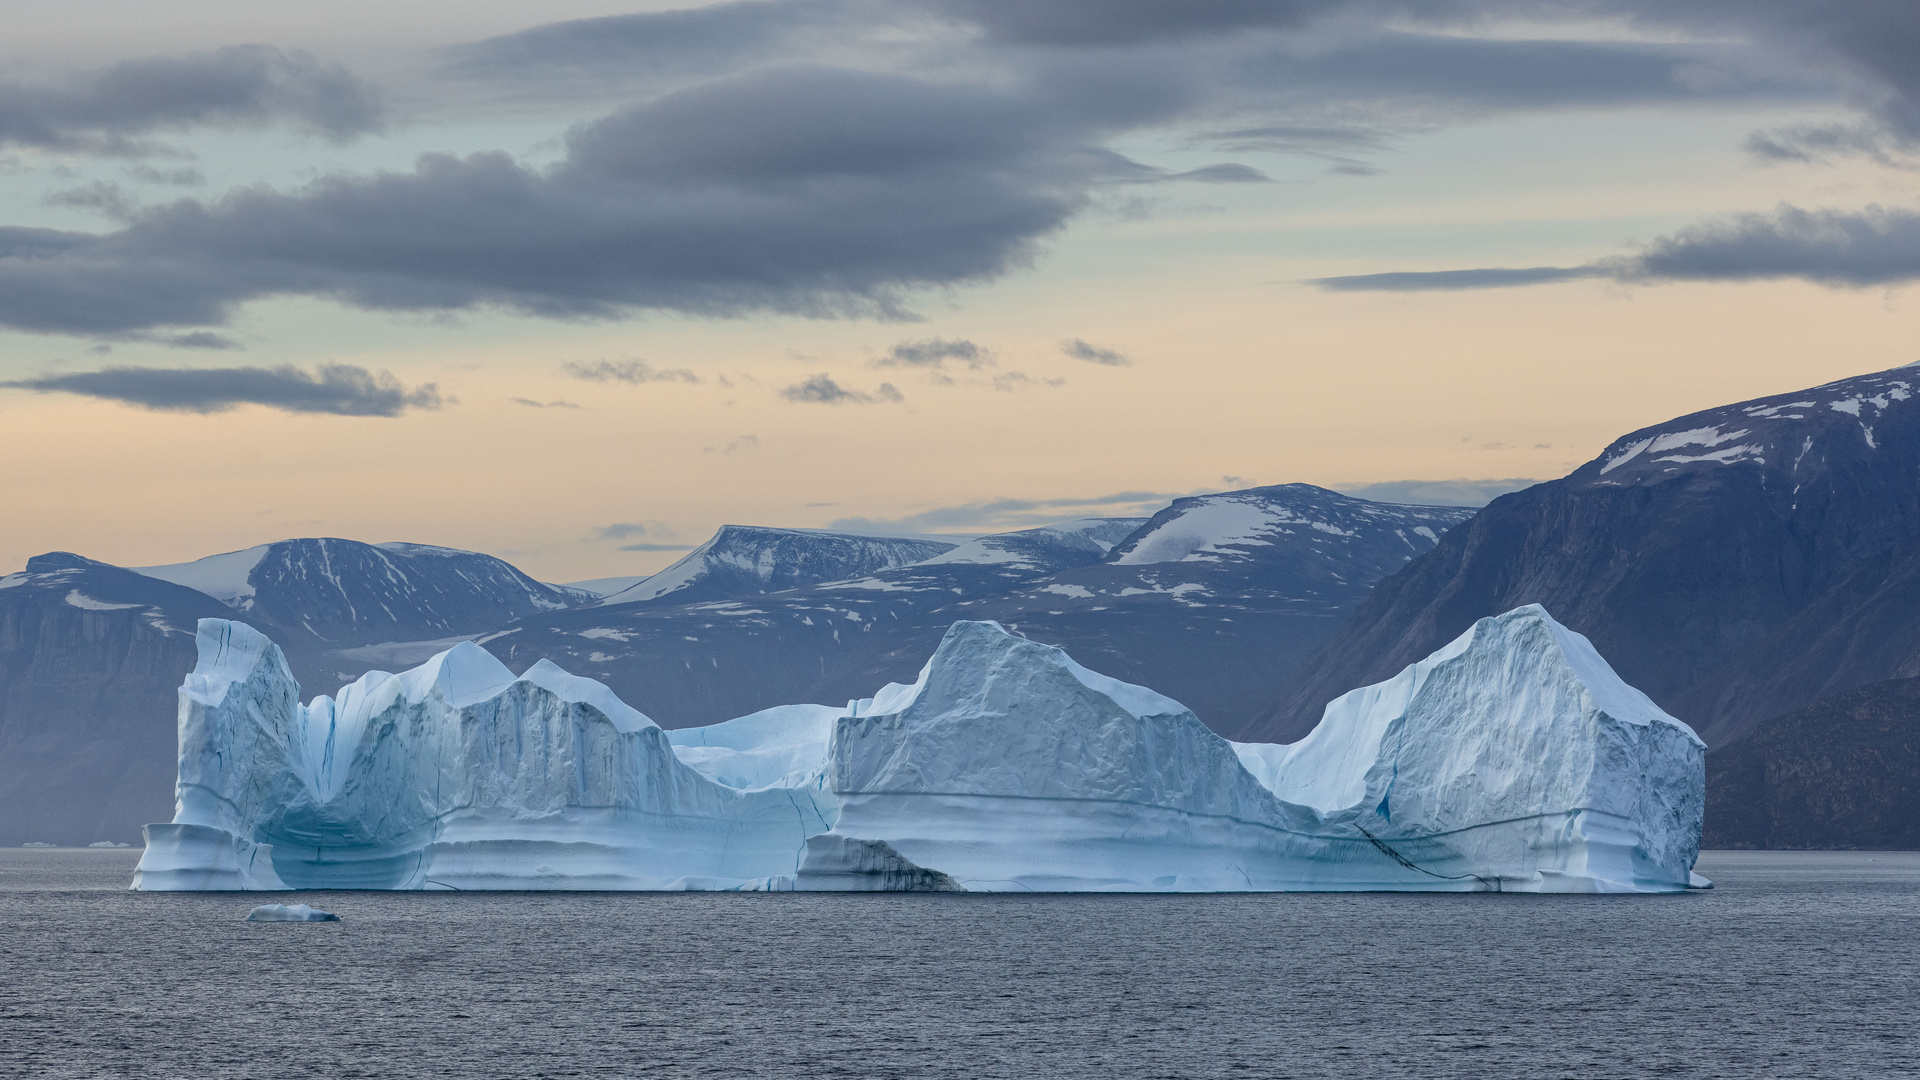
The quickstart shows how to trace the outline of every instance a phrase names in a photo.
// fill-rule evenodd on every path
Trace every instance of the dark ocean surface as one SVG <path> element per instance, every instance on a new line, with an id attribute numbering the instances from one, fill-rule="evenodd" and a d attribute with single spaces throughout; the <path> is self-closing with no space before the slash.
<path id="1" fill-rule="evenodd" d="M 1920 1077 L 1920 853 L 1706 853 L 1698 869 L 1719 884 L 1714 892 L 1664 897 L 1325 894 L 1160 896 L 708 894 L 133 894 L 125 891 L 137 851 L 0 850 L 0 1077 L 273 1077 L 1324 1077 Z M 248 909 L 265 901 L 310 903 L 342 915 L 338 924 L 246 924 Z"/>

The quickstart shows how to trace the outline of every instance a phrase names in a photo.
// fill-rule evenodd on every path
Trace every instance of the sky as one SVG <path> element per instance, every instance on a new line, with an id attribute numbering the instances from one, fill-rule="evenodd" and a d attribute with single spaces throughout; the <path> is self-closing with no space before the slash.
<path id="1" fill-rule="evenodd" d="M 1620 434 L 1691 411 L 1913 362 L 1920 235 L 1920 6 L 1893 0 L 1425 0 L 733 0 L 719 4 L 369 2 L 0 0 L 0 523 L 0 572 L 55 549 L 131 566 L 171 563 L 297 535 L 430 543 L 496 553 L 549 582 L 653 572 L 726 523 L 910 533 L 983 533 L 1091 515 L 1143 515 L 1184 494 L 1301 481 L 1386 499 L 1467 502 L 1572 471 Z"/>

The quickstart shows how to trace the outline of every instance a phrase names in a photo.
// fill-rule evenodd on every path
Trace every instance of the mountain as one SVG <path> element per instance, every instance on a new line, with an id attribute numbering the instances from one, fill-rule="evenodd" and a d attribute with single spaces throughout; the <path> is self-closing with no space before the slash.
<path id="1" fill-rule="evenodd" d="M 393 642 L 472 637 L 522 618 L 597 599 L 589 594 L 546 586 L 491 556 L 425 545 L 364 543 L 327 538 L 289 540 L 173 566 L 126 569 L 64 552 L 36 556 L 22 572 L 0 579 L 0 845 L 39 841 L 56 843 L 137 842 L 141 825 L 168 817 L 174 796 L 172 770 L 178 687 L 195 662 L 194 633 L 200 618 L 240 618 L 280 636 L 300 677 L 321 682 L 353 677 L 371 667 L 396 667 Z"/>
<path id="2" fill-rule="evenodd" d="M 81 845 L 97 841 L 139 843 L 141 825 L 171 813 L 174 779 L 176 690 L 195 663 L 195 632 L 198 619 L 231 616 L 226 606 L 195 590 L 75 555 L 55 552 L 32 558 L 23 572 L 0 577 L 0 847 L 35 842 Z"/>
<path id="3" fill-rule="evenodd" d="M 327 645 L 359 645 L 483 633 L 523 617 L 566 608 L 596 599 L 588 593 L 541 584 L 500 559 L 462 550 L 411 543 L 370 544 L 335 538 L 291 539 L 176 565 L 133 568 L 141 574 L 193 588 L 219 600 L 249 619 L 300 631 Z"/>
<path id="4" fill-rule="evenodd" d="M 1052 572 L 1098 562 L 1148 520 L 1143 518 L 1088 518 L 1057 525 L 978 537 L 918 563 L 923 566 L 959 564 L 996 566 L 1014 572 Z"/>
<path id="5" fill-rule="evenodd" d="M 1060 645 L 1128 681 L 1154 687 L 1180 700 L 1217 729 L 1236 728 L 1284 688 L 1297 662 L 1328 636 L 1376 579 L 1428 549 L 1443 531 L 1472 514 L 1471 509 L 1380 505 L 1307 485 L 1284 485 L 1180 500 L 1152 519 L 1095 519 L 971 540 L 914 563 L 778 591 L 766 589 L 761 578 L 705 577 L 693 588 L 530 619 L 479 641 L 516 671 L 544 658 L 603 681 L 669 729 L 716 722 L 796 699 L 836 704 L 887 681 L 908 681 L 951 623 L 959 619 L 995 619 L 1033 640 Z"/>
<path id="6" fill-rule="evenodd" d="M 1498 498 L 1422 557 L 1382 582 L 1310 662 L 1300 682 L 1247 730 L 1250 738 L 1289 739 L 1310 729 L 1327 701 L 1353 687 L 1377 681 L 1458 634 L 1477 619 L 1534 602 L 1592 641 L 1625 679 L 1699 731 L 1711 747 L 1728 743 L 1767 719 L 1852 688 L 1920 671 L 1920 628 L 1912 614 L 1920 593 L 1920 371 L 1902 368 L 1699 412 L 1625 435 L 1570 476 Z"/>
<path id="7" fill-rule="evenodd" d="M 1708 755 L 1707 846 L 1726 848 L 1920 849 L 1920 678 L 1901 678 L 1858 688 L 1762 723 L 1748 735 Z"/>
<path id="8" fill-rule="evenodd" d="M 953 544 L 902 538 L 879 537 L 808 530 L 725 525 L 713 537 L 664 570 L 601 600 L 607 605 L 659 600 L 666 596 L 676 603 L 750 596 L 829 581 L 846 579 L 915 563 L 951 549 Z"/>

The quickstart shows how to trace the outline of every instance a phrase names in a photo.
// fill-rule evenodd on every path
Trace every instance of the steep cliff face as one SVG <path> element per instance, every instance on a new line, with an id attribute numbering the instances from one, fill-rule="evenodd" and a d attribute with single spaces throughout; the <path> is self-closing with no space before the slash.
<path id="1" fill-rule="evenodd" d="M 1900 369 L 1697 413 L 1627 435 L 1567 478 L 1502 497 L 1375 589 L 1346 625 L 1307 663 L 1301 684 L 1248 729 L 1257 738 L 1292 739 L 1313 726 L 1326 702 L 1346 690 L 1384 677 L 1453 637 L 1478 618 L 1535 602 L 1593 641 L 1623 677 L 1698 730 L 1711 746 L 1729 742 L 1765 719 L 1838 691 L 1903 674 L 1920 656 L 1903 592 L 1920 530 L 1920 373 Z"/>
<path id="2" fill-rule="evenodd" d="M 24 572 L 0 578 L 0 847 L 32 842 L 81 845 L 98 841 L 138 843 L 142 824 L 171 817 L 174 794 L 174 710 L 180 677 L 195 664 L 195 624 L 199 618 L 231 614 L 220 603 L 193 590 L 63 552 L 34 557 Z"/>
<path id="3" fill-rule="evenodd" d="M 1744 738 L 1708 756 L 1705 846 L 1730 848 L 1920 850 L 1920 678 L 1904 678 L 1859 688 L 1765 722 Z"/>

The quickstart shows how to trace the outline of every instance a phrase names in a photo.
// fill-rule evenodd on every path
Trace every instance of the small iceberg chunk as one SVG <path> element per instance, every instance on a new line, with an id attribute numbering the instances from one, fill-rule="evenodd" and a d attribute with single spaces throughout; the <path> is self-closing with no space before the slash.
<path id="1" fill-rule="evenodd" d="M 305 904 L 267 904 L 254 907 L 244 921 L 255 922 L 315 922 L 340 921 L 338 915 L 313 908 Z"/>

